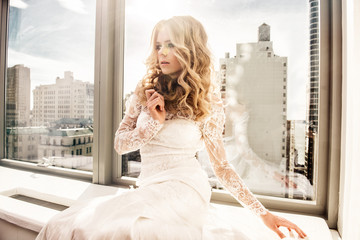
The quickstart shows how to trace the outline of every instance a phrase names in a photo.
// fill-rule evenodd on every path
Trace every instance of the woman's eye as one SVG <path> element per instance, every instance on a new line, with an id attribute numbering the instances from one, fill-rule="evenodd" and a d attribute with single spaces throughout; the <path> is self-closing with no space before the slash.
<path id="1" fill-rule="evenodd" d="M 156 50 L 159 51 L 161 47 L 160 45 L 156 45 Z"/>
<path id="2" fill-rule="evenodd" d="M 168 47 L 171 48 L 175 47 L 174 44 L 170 43 L 169 42 Z"/>

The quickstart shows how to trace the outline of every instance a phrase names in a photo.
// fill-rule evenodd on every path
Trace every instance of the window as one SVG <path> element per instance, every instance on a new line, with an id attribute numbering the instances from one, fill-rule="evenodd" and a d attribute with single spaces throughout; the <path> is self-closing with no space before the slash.
<path id="1" fill-rule="evenodd" d="M 215 8 L 216 1 L 209 1 L 205 4 L 200 1 L 174 2 L 167 4 L 160 0 L 152 1 L 126 0 L 126 9 L 124 10 L 125 0 L 109 0 L 109 6 L 96 9 L 94 0 L 86 1 L 86 6 L 70 10 L 65 8 L 57 3 L 55 10 L 41 7 L 42 2 L 52 5 L 52 1 L 29 1 L 24 8 L 14 5 L 16 1 L 6 0 L 0 3 L 8 2 L 13 5 L 10 10 L 8 23 L 1 19 L 1 37 L 7 36 L 4 26 L 8 25 L 8 49 L 1 41 L 0 62 L 0 72 L 7 73 L 7 79 L 0 75 L 0 94 L 3 99 L 9 99 L 17 93 L 2 87 L 10 84 L 8 68 L 14 67 L 13 72 L 22 71 L 26 77 L 27 67 L 32 75 L 41 68 L 45 76 L 56 66 L 59 73 L 47 78 L 50 82 L 36 82 L 32 76 L 29 89 L 36 90 L 36 86 L 44 85 L 43 91 L 31 91 L 32 97 L 27 98 L 34 117 L 29 124 L 16 109 L 16 105 L 7 100 L 0 109 L 0 117 L 7 119 L 6 123 L 15 126 L 10 128 L 0 121 L 5 131 L 0 131 L 1 139 L 6 139 L 0 147 L 1 163 L 5 158 L 27 160 L 22 157 L 18 158 L 16 143 L 18 136 L 24 136 L 20 131 L 21 127 L 40 125 L 37 132 L 32 134 L 35 153 L 28 156 L 37 164 L 40 155 L 49 159 L 53 149 L 43 145 L 50 144 L 50 138 L 55 132 L 50 133 L 49 128 L 57 125 L 63 129 L 71 129 L 89 125 L 88 139 L 90 144 L 86 143 L 90 154 L 85 156 L 91 157 L 94 146 L 94 183 L 108 183 L 112 180 L 119 183 L 135 183 L 125 177 L 137 172 L 140 161 L 135 156 L 123 156 L 111 155 L 112 147 L 111 142 L 125 106 L 124 97 L 134 89 L 136 82 L 146 73 L 142 63 L 145 58 L 152 28 L 158 20 L 176 15 L 192 15 L 201 21 L 207 30 L 212 50 L 216 59 L 214 69 L 218 71 L 225 52 L 233 51 L 227 56 L 235 56 L 236 43 L 256 43 L 258 25 L 250 22 L 257 16 L 279 17 L 285 12 L 282 7 L 251 3 L 244 6 L 241 1 L 235 1 L 233 6 L 221 1 L 221 8 Z M 306 133 L 305 157 L 299 157 L 316 176 L 310 176 L 315 193 L 306 195 L 316 202 L 302 201 L 293 202 L 282 200 L 281 208 L 287 209 L 292 206 L 314 214 L 323 214 L 327 202 L 324 189 L 327 189 L 326 167 L 316 168 L 316 166 L 327 166 L 327 159 L 324 152 L 332 154 L 329 150 L 328 139 L 324 139 L 327 130 L 334 127 L 328 125 L 328 115 L 333 112 L 313 112 L 311 116 L 304 95 L 308 78 L 311 83 L 310 87 L 326 86 L 319 91 L 327 91 L 330 82 L 328 74 L 334 70 L 326 64 L 333 56 L 327 51 L 337 44 L 329 45 L 329 31 L 320 32 L 324 25 L 326 30 L 332 23 L 339 23 L 338 19 L 328 19 L 332 16 L 330 9 L 332 3 L 322 0 L 310 0 L 298 4 L 291 1 L 285 5 L 291 10 L 297 8 L 293 19 L 277 28 L 278 22 L 273 18 L 270 26 L 273 57 L 287 57 L 286 68 L 290 71 L 274 73 L 282 75 L 282 84 L 286 83 L 289 97 L 279 95 L 276 89 L 266 93 L 280 97 L 280 110 L 285 103 L 288 113 L 278 117 L 285 122 L 278 126 L 285 130 L 285 135 L 281 134 L 281 139 L 285 138 L 285 143 L 289 142 L 292 120 L 303 119 L 295 123 L 295 133 Z M 85 118 L 80 126 L 73 122 L 62 123 L 74 113 L 72 103 L 83 99 L 70 100 L 66 96 L 74 93 L 69 85 L 60 90 L 53 90 L 48 86 L 69 76 L 85 81 L 90 81 L 86 88 L 88 107 L 83 108 L 95 116 L 94 120 L 98 125 L 93 125 L 93 117 Z M 81 29 L 76 36 L 87 36 L 85 41 L 71 41 L 67 48 L 50 49 L 57 44 L 44 40 L 44 37 L 53 37 L 63 41 L 72 34 L 55 34 L 67 30 L 57 26 L 67 26 L 70 13 L 78 21 L 71 21 L 72 27 Z M 76 145 L 75 135 L 70 138 L 61 138 L 61 144 L 66 150 L 58 152 L 68 158 L 75 157 Z M 32 63 L 13 61 L 17 59 L 26 60 L 34 54 L 40 55 L 55 52 L 54 59 L 38 57 L 46 67 L 33 68 Z M 284 197 L 283 193 L 265 193 L 260 190 L 256 192 L 264 205 L 280 207 L 276 198 L 268 199 L 262 195 Z M 309 97 L 309 103 L 316 105 L 331 103 L 326 97 L 332 93 L 322 94 L 314 91 Z M 104 30 L 95 34 L 95 8 L 98 12 L 97 24 L 114 29 L 115 37 L 110 39 Z M 275 148 L 280 150 L 280 159 L 275 164 L 278 170 L 284 169 L 289 158 L 288 149 Z M 65 59 L 69 68 L 65 68 L 61 52 L 67 53 L 79 50 L 82 61 Z M 23 26 L 17 23 L 24 22 L 24 17 L 35 26 L 34 30 L 19 33 Z M 154 6 L 162 5 L 166 8 L 157 16 L 145 14 Z M 225 192 L 213 191 L 213 197 L 228 201 L 232 201 Z M 93 77 L 92 65 L 97 67 L 94 80 L 77 71 L 78 67 L 86 70 Z M 26 47 L 28 43 L 26 39 L 36 39 L 42 49 Z M 309 66 L 313 60 L 319 61 L 319 70 L 310 72 Z M 235 19 L 239 19 L 239 11 L 244 10 L 235 27 L 231 27 L 234 22 L 233 10 L 237 11 Z M 242 26 L 241 36 L 231 38 L 231 34 L 237 34 L 238 25 Z M 113 88 L 99 88 L 100 82 L 110 83 Z M 291 60 L 290 49 L 296 49 L 298 57 Z M 309 19 L 312 13 L 318 13 L 317 19 L 321 18 L 321 22 Z M 30 10 L 47 9 L 41 14 L 31 14 Z M 290 45 L 292 37 L 298 39 L 299 45 Z M 310 44 L 310 36 L 314 36 L 319 42 Z M 225 90 L 232 90 L 228 86 L 229 82 L 224 79 Z M 96 38 L 98 48 L 93 51 L 95 44 L 90 42 Z M 271 151 L 266 151 L 263 156 L 271 158 Z M 223 76 L 227 77 L 231 69 L 227 67 Z M 125 29 L 117 26 L 124 24 L 123 13 L 126 19 Z M 297 75 L 303 80 L 294 81 L 293 74 Z M 112 96 L 113 89 L 117 92 L 110 101 L 106 96 Z M 321 149 L 316 149 L 318 140 L 323 144 Z M 96 52 L 94 65 L 94 57 L 85 54 Z M 35 34 L 38 29 L 42 29 L 44 34 Z M 76 107 L 76 116 L 83 110 Z M 78 63 L 85 63 L 86 67 L 79 67 Z M 221 97 L 225 98 L 230 96 L 223 92 Z M 60 122 L 53 123 L 57 115 Z M 229 62 L 234 63 L 235 58 L 229 58 Z M 216 30 L 221 26 L 222 35 Z M 48 28 L 43 28 L 41 23 L 47 24 Z M 334 36 L 342 36 L 334 30 Z M 297 148 L 303 148 L 298 140 Z M 289 70 L 296 65 L 298 70 Z M 34 24 L 35 19 L 43 22 Z M 72 74 L 63 72 L 71 69 Z M 266 17 L 255 21 L 265 21 Z M 264 11 L 259 14 L 253 14 L 257 11 Z M 121 60 L 124 55 L 124 67 Z M 324 126 L 322 133 L 318 129 Z M 297 93 L 292 92 L 296 86 Z M 206 15 L 213 12 L 210 18 Z M 282 30 L 276 33 L 273 29 Z M 114 69 L 103 67 L 114 66 Z M 109 108 L 98 108 L 105 105 Z M 340 11 L 337 6 L 333 10 Z M 122 38 L 125 33 L 124 45 Z M 3 66 L 6 61 L 9 66 Z M 60 16 L 65 17 L 59 21 Z M 309 125 L 309 131 L 305 128 Z M 58 108 L 54 107 L 58 103 Z"/>
<path id="2" fill-rule="evenodd" d="M 93 168 L 84 168 L 80 165 L 76 167 L 77 159 L 63 153 L 73 151 L 71 143 L 73 137 L 79 135 L 89 137 L 93 135 L 93 122 L 94 74 L 95 20 L 96 0 L 90 0 L 76 6 L 52 0 L 28 1 L 19 3 L 19 1 L 9 0 L 8 39 L 5 98 L 8 105 L 5 110 L 6 128 L 16 130 L 12 132 L 20 138 L 26 134 L 34 138 L 34 149 L 30 151 L 25 151 L 15 159 L 39 163 L 46 161 L 49 165 L 54 164 L 53 157 L 63 158 L 66 162 L 73 161 L 70 165 L 77 169 L 91 171 Z M 13 143 L 9 142 L 5 157 L 14 159 L 12 152 L 16 150 L 11 147 Z M 58 149 L 57 142 L 62 143 L 63 151 L 55 151 Z M 77 98 L 82 100 L 80 107 L 76 104 Z M 92 159 L 92 155 L 87 155 L 86 158 Z M 24 144 L 29 143 L 23 137 Z M 40 137 L 48 140 L 42 142 Z M 52 156 L 46 155 L 47 150 Z M 87 110 L 78 110 L 83 107 Z M 70 109 L 64 112 L 63 109 Z"/>
<path id="3" fill-rule="evenodd" d="M 250 113 L 250 123 L 246 126 L 248 135 L 244 136 L 251 146 L 250 150 L 258 156 L 257 161 L 248 159 L 236 151 L 242 146 L 237 146 L 237 121 L 227 121 L 225 125 L 225 145 L 229 156 L 238 156 L 228 160 L 236 166 L 241 166 L 238 170 L 250 188 L 257 193 L 285 198 L 295 198 L 303 200 L 315 200 L 312 175 L 293 173 L 300 169 L 293 169 L 295 159 L 293 151 L 298 153 L 297 161 L 301 166 L 305 166 L 302 172 L 313 171 L 314 161 L 312 153 L 307 152 L 305 145 L 311 118 L 317 114 L 317 110 L 310 111 L 305 99 L 314 100 L 320 89 L 310 86 L 311 90 L 307 92 L 306 87 L 310 82 L 309 70 L 312 79 L 319 79 L 319 13 L 316 1 L 304 1 L 300 4 L 289 1 L 278 7 L 262 8 L 260 4 L 252 7 L 239 1 L 231 6 L 223 2 L 190 2 L 176 1 L 169 6 L 164 1 L 158 0 L 157 4 L 136 0 L 126 1 L 125 18 L 125 62 L 124 102 L 134 90 L 136 82 L 134 78 L 140 80 L 145 72 L 145 68 L 140 68 L 139 63 L 144 62 L 147 56 L 151 30 L 157 21 L 175 15 L 189 14 L 200 20 L 207 30 L 210 45 L 215 57 L 215 68 L 222 83 L 220 88 L 223 93 L 230 91 L 237 93 L 237 98 L 229 101 L 230 96 L 223 94 L 224 101 L 240 104 L 246 103 Z M 122 156 L 122 176 L 136 177 L 140 174 L 141 157 L 137 151 Z M 302 182 L 297 189 L 291 189 L 284 182 L 277 180 L 270 174 L 276 174 L 284 179 L 288 178 Z M 153 5 L 168 6 L 155 17 L 142 11 L 134 11 L 140 9 L 146 9 L 150 13 Z M 208 162 L 204 153 L 199 153 L 197 157 L 206 170 Z M 237 59 L 244 55 L 249 48 L 253 49 L 252 57 L 245 61 Z M 290 22 L 284 24 L 283 20 L 289 11 L 294 13 Z M 217 181 L 212 172 L 207 172 L 212 183 Z M 272 20 L 261 25 L 253 24 L 267 18 Z M 227 29 L 236 29 L 243 25 L 241 34 Z M 239 67 L 243 70 L 240 78 L 234 69 Z M 267 175 L 258 168 L 256 165 L 268 170 Z M 260 33 L 270 36 L 260 39 Z M 231 112 L 227 111 L 227 119 L 231 119 Z M 212 186 L 217 189 L 219 182 Z M 142 27 L 141 30 L 137 27 L 140 23 Z M 229 55 L 228 49 L 234 52 Z M 286 130 L 287 123 L 291 123 Z M 259 17 L 257 21 L 252 20 Z"/>

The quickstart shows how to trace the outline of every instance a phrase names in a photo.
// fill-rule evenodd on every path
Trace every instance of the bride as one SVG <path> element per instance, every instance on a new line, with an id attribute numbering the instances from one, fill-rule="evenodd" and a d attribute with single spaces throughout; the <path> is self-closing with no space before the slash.
<path id="1" fill-rule="evenodd" d="M 305 233 L 294 224 L 269 212 L 252 194 L 226 159 L 222 136 L 225 117 L 222 103 L 211 80 L 212 67 L 210 51 L 207 46 L 207 36 L 201 23 L 189 16 L 178 16 L 159 22 L 154 28 L 151 41 L 152 51 L 146 62 L 148 71 L 143 80 L 139 82 L 131 99 L 125 115 L 115 135 L 115 148 L 119 155 L 140 149 L 141 159 L 141 171 L 137 189 L 119 195 L 102 197 L 76 204 L 54 217 L 41 231 L 36 239 L 159 239 L 163 240 L 180 239 L 203 239 L 216 238 L 204 232 L 204 226 L 208 220 L 211 191 L 207 176 L 196 159 L 196 154 L 205 144 L 213 170 L 220 181 L 237 200 L 260 218 L 266 226 L 278 234 L 281 239 L 286 236 L 279 230 L 280 226 L 295 230 L 300 237 L 306 237 Z M 240 225 L 238 230 L 239 234 L 232 235 L 232 239 L 254 239 L 241 232 L 246 226 Z M 260 239 L 272 239 L 265 236 Z"/>

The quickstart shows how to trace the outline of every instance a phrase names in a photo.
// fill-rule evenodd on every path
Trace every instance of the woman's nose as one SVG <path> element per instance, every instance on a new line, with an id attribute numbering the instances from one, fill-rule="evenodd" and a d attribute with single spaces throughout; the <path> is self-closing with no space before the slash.
<path id="1" fill-rule="evenodd" d="M 161 48 L 159 52 L 159 54 L 161 54 L 165 56 L 167 56 L 169 52 L 169 48 L 165 46 Z"/>

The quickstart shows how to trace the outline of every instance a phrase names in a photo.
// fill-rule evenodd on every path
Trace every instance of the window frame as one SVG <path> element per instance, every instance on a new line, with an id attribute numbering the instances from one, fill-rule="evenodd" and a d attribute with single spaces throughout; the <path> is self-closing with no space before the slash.
<path id="1" fill-rule="evenodd" d="M 321 92 L 319 100 L 319 136 L 317 145 L 319 159 L 314 163 L 316 170 L 315 174 L 317 201 L 306 201 L 259 195 L 255 195 L 268 209 L 309 214 L 325 218 L 330 228 L 336 228 L 339 199 L 338 193 L 339 189 L 340 144 L 341 116 L 341 87 L 342 81 L 341 74 L 342 68 L 341 63 L 341 1 L 333 1 L 319 0 L 321 6 L 319 16 L 320 22 L 320 86 Z M 114 135 L 122 116 L 123 109 L 124 55 L 125 11 L 125 0 L 97 0 L 96 5 L 95 56 L 94 101 L 93 169 L 92 183 L 103 184 L 135 185 L 136 178 L 121 177 L 121 157 L 115 151 L 113 147 Z M 5 96 L 7 49 L 7 23 L 9 4 L 9 0 L 1 0 L 0 5 L 0 63 L 0 96 L 2 104 L 0 104 L 0 141 L 5 143 Z M 40 168 L 17 161 L 4 159 L 5 153 L 5 145 L 0 143 L 0 165 L 13 166 L 34 170 Z M 223 191 L 213 190 L 212 195 L 212 201 L 225 204 L 240 205 L 230 194 Z M 42 171 L 52 172 L 51 168 Z M 65 172 L 72 171 L 60 169 Z"/>
<path id="2" fill-rule="evenodd" d="M 297 213 L 303 213 L 311 215 L 323 217 L 331 228 L 336 228 L 339 181 L 339 169 L 340 157 L 339 153 L 340 145 L 340 139 L 337 137 L 340 133 L 341 121 L 341 53 L 341 3 L 335 1 L 331 2 L 324 0 L 319 0 L 320 4 L 319 21 L 320 26 L 319 31 L 320 39 L 318 39 L 321 47 L 319 52 L 320 64 L 320 82 L 321 92 L 319 100 L 319 136 L 316 142 L 318 153 L 314 154 L 319 157 L 314 163 L 316 170 L 314 173 L 317 184 L 316 195 L 318 200 L 312 201 L 307 201 L 259 195 L 255 195 L 267 208 L 275 210 L 286 211 Z M 239 204 L 230 194 L 220 190 L 212 190 L 212 201 L 226 204 L 237 205 Z M 125 177 L 121 177 L 121 166 L 119 158 L 114 158 L 120 172 L 113 179 L 115 183 L 129 185 L 135 185 L 135 178 Z M 125 27 L 123 21 L 121 24 L 123 30 Z M 115 125 L 121 121 L 116 121 Z M 124 59 L 123 54 L 120 58 Z"/>
<path id="3" fill-rule="evenodd" d="M 7 37 L 8 29 L 8 20 L 10 7 L 9 0 L 1 0 L 0 3 L 0 64 L 0 86 L 0 130 L 0 143 L 4 143 L 6 138 L 6 125 L 5 121 L 6 117 L 6 95 L 7 59 L 8 41 Z M 93 178 L 93 173 L 86 171 L 70 169 L 63 168 L 50 166 L 46 167 L 39 167 L 37 164 L 5 158 L 5 144 L 0 144 L 0 166 L 12 167 L 20 169 L 43 173 L 52 174 L 69 178 L 72 178 L 91 182 Z"/>

